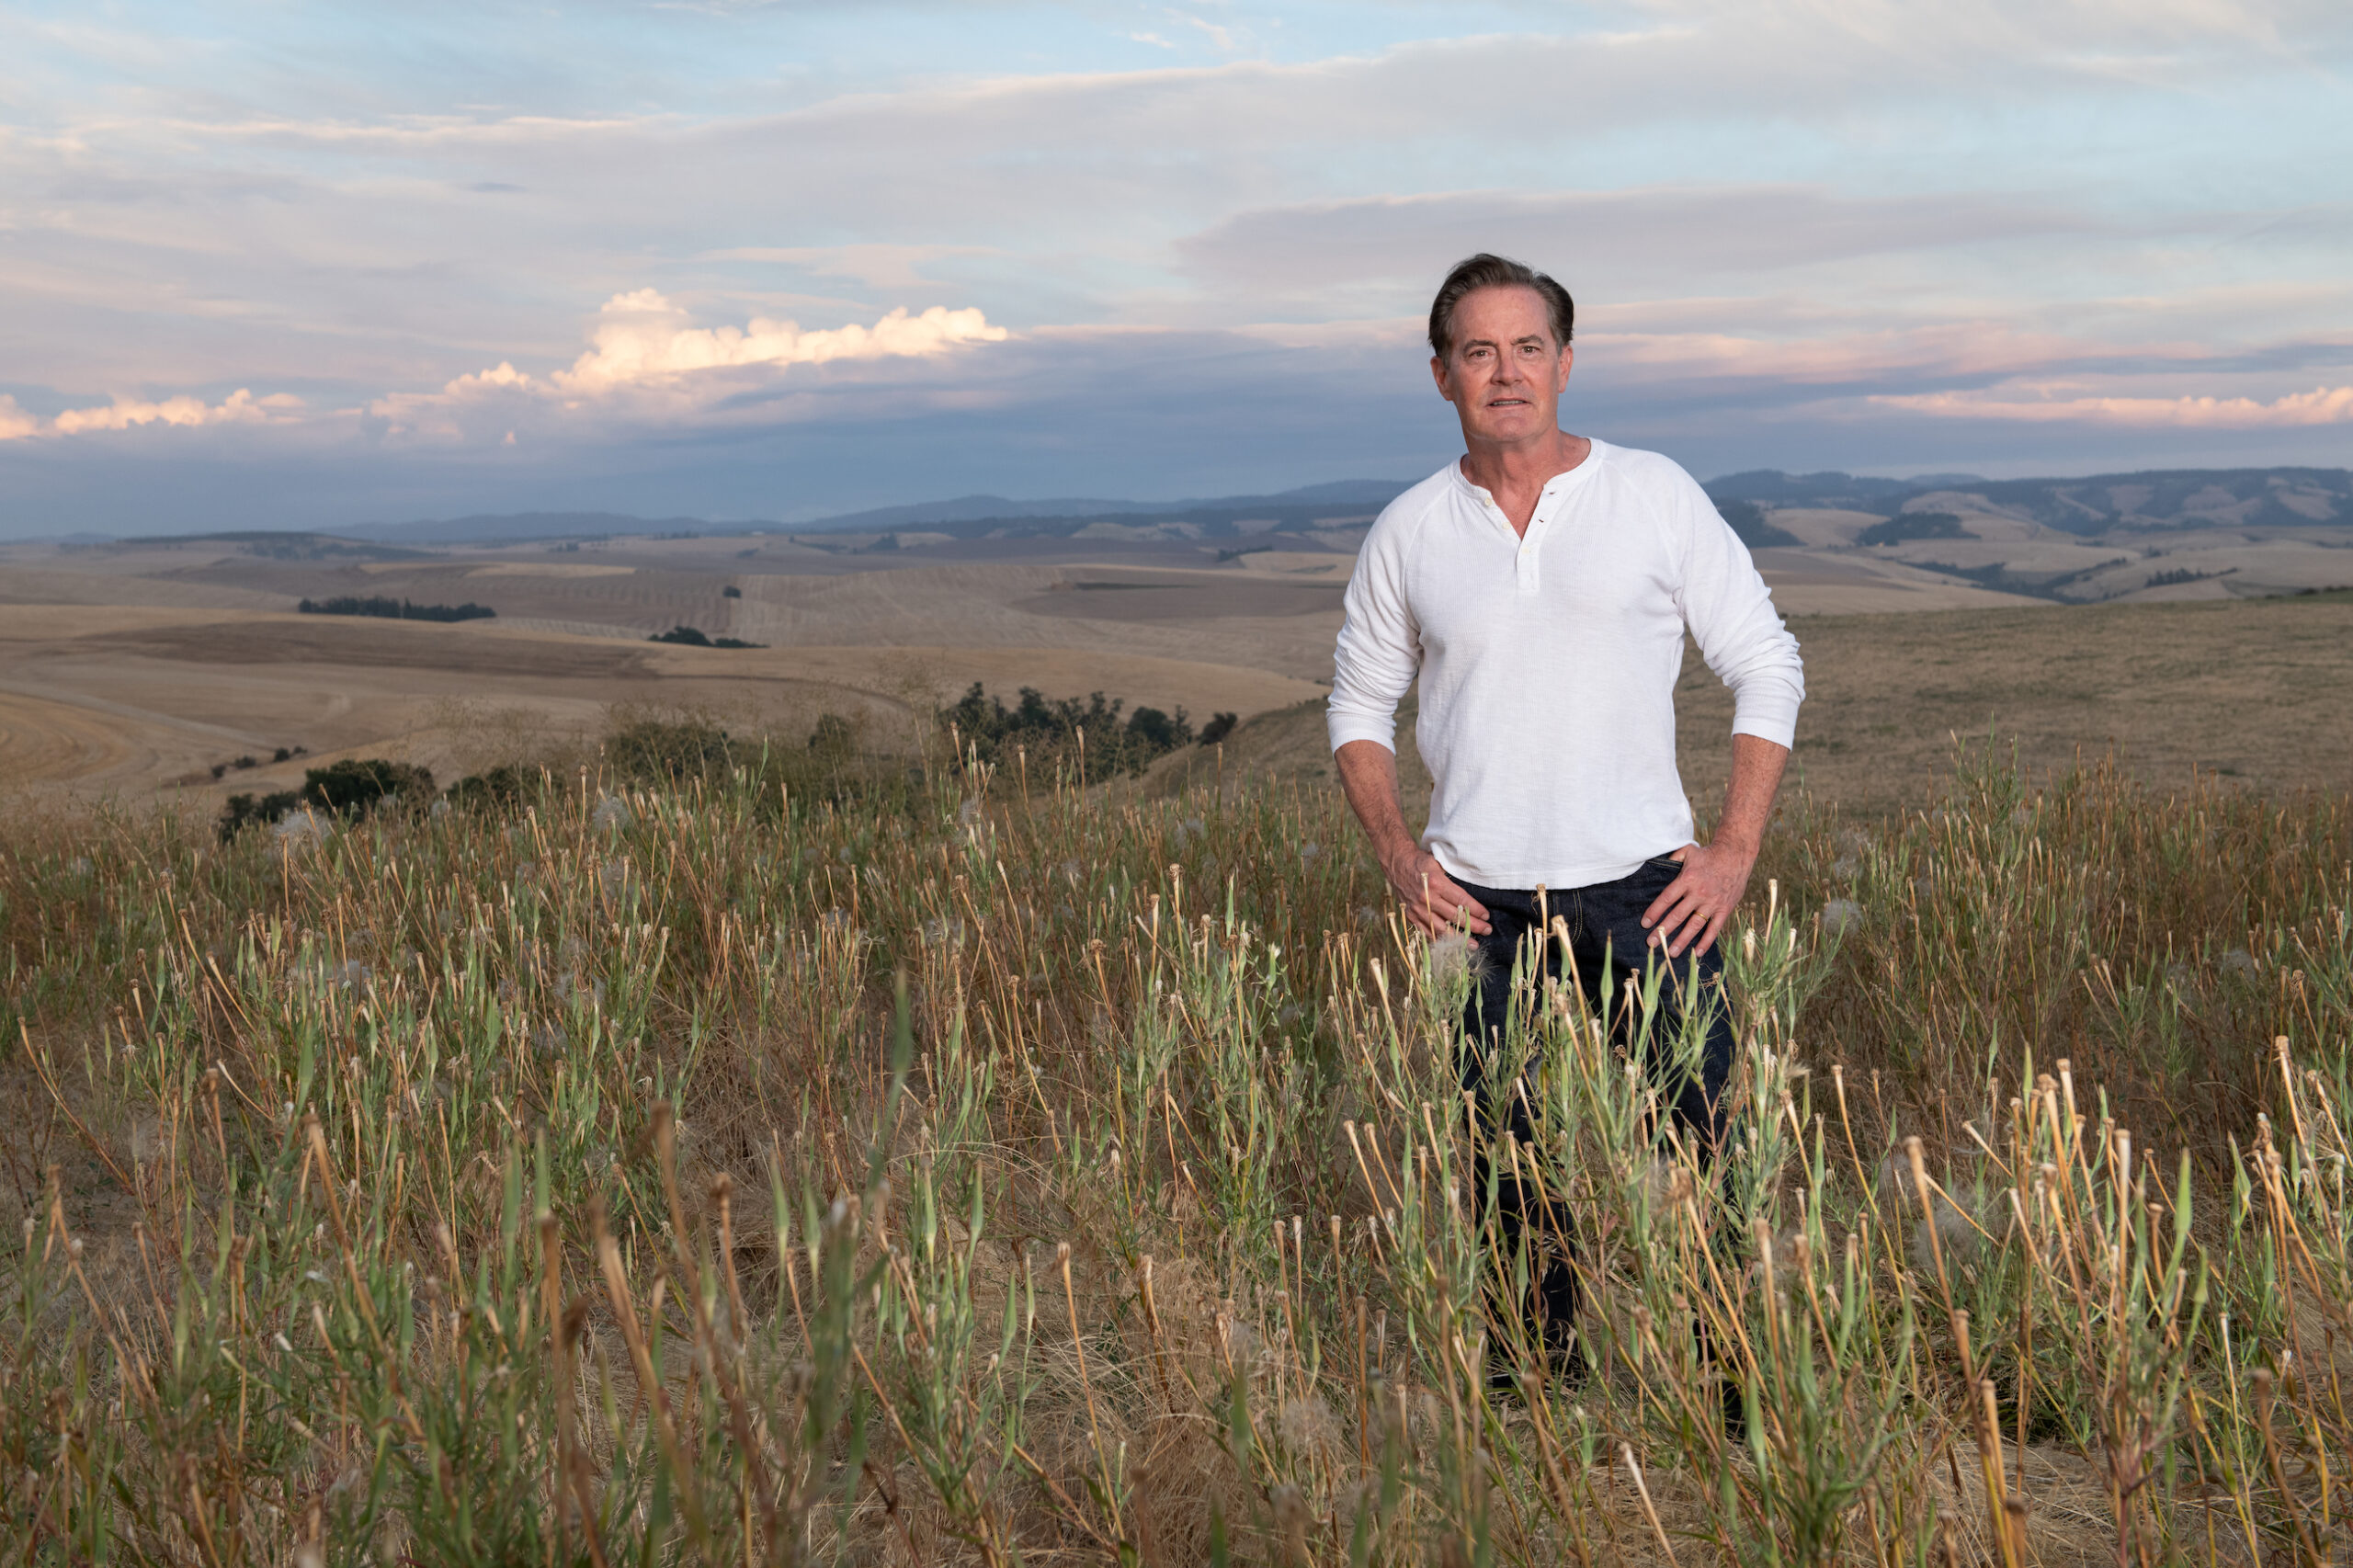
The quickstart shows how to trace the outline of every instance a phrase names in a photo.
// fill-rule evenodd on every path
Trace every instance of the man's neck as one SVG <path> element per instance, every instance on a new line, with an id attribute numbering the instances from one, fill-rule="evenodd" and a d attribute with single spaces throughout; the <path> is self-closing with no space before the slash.
<path id="1" fill-rule="evenodd" d="M 1490 494 L 1518 532 L 1524 534 L 1545 485 L 1559 475 L 1577 468 L 1591 454 L 1590 439 L 1555 429 L 1548 437 L 1506 446 L 1484 442 L 1469 445 L 1461 466 L 1465 480 Z"/>

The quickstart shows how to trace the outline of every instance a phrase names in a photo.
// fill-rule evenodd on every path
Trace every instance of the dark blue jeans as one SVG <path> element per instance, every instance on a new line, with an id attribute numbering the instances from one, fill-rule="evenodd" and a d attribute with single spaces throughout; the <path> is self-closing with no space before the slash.
<path id="1" fill-rule="evenodd" d="M 1711 1160 L 1723 1135 L 1727 1109 L 1722 1100 L 1736 1046 L 1728 1010 L 1722 1000 L 1722 950 L 1715 946 L 1699 959 L 1695 994 L 1690 951 L 1675 960 L 1650 948 L 1640 918 L 1681 870 L 1675 859 L 1657 856 L 1625 877 L 1580 888 L 1537 892 L 1458 883 L 1488 910 L 1491 932 L 1476 940 L 1475 986 L 1464 1007 L 1461 1073 L 1476 1120 L 1474 1177 L 1483 1200 L 1489 1175 L 1485 1152 L 1507 1131 L 1526 1145 L 1535 1145 L 1536 1132 L 1518 1084 L 1494 1082 L 1511 1006 L 1514 965 L 1540 963 L 1543 976 L 1563 976 L 1562 942 L 1542 937 L 1552 919 L 1563 924 L 1574 977 L 1590 1006 L 1602 1007 L 1607 975 L 1609 1034 L 1620 1049 L 1631 1051 L 1641 1040 L 1648 1070 L 1669 1075 L 1661 1096 L 1680 1136 Z M 1525 1180 L 1506 1164 L 1497 1171 L 1495 1212 L 1489 1218 L 1506 1260 L 1528 1246 L 1531 1278 L 1518 1317 L 1540 1331 L 1542 1346 L 1555 1360 L 1567 1354 L 1578 1300 L 1574 1228 L 1560 1204 L 1532 1176 Z M 1678 1072 L 1670 1044 L 1682 1033 L 1684 1016 L 1694 1006 L 1704 1008 L 1704 1040 L 1696 1062 Z M 1638 1002 L 1654 953 L 1663 969 L 1657 1007 L 1643 1028 Z"/>

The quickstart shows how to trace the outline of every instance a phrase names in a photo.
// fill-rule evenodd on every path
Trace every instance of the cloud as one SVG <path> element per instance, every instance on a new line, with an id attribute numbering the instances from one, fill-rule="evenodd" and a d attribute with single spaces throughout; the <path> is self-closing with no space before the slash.
<path id="1" fill-rule="evenodd" d="M 40 420 L 25 412 L 11 395 L 0 394 L 0 442 L 27 438 L 38 433 L 41 427 Z"/>
<path id="2" fill-rule="evenodd" d="M 1326 7 L 1284 19 L 1234 6 L 1141 0 L 1072 28 L 1019 6 L 937 28 L 860 15 L 810 48 L 801 3 L 744 7 L 745 32 L 661 8 L 601 7 L 551 66 L 540 30 L 490 13 L 405 12 L 395 50 L 302 12 L 275 29 L 161 44 L 151 18 L 128 64 L 74 66 L 59 43 L 0 16 L 0 59 L 27 88 L 0 140 L 0 295 L 25 302 L 9 322 L 0 439 L 16 469 L 79 475 L 93 495 L 131 483 L 128 461 L 349 465 L 404 497 L 431 473 L 458 510 L 493 482 L 558 486 L 637 464 L 689 496 L 756 494 L 727 476 L 774 449 L 783 489 L 1076 487 L 1088 462 L 1213 490 L 1250 442 L 1269 481 L 1292 443 L 1306 474 L 1383 471 L 1399 440 L 1440 437 L 1415 319 L 1444 266 L 1477 244 L 1520 252 L 1568 280 L 1581 301 L 1575 418 L 1606 437 L 1664 445 L 1696 464 L 1978 467 L 2256 450 L 2335 463 L 2344 429 L 2280 392 L 2353 382 L 2353 344 L 2325 341 L 2353 316 L 2353 158 L 2341 101 L 2353 9 L 2336 0 L 1620 0 L 1548 6 Z M 301 392 L 313 413 L 258 425 L 215 401 L 232 387 Z M 1198 20 L 1261 28 L 1212 56 Z M 459 436 L 438 453 L 383 437 L 401 430 Z M 899 462 L 850 462 L 852 431 Z M 1497 82 L 1543 85 L 1499 110 Z M 0 523 L 28 503 L 0 483 Z"/>
<path id="3" fill-rule="evenodd" d="M 695 327 L 686 311 L 651 288 L 613 296 L 601 307 L 587 349 L 568 367 L 537 377 L 506 362 L 449 381 L 438 394 L 393 393 L 371 402 L 369 413 L 392 421 L 395 432 L 432 428 L 446 434 L 462 433 L 450 416 L 468 406 L 521 396 L 574 412 L 625 399 L 628 414 L 685 415 L 711 411 L 748 391 L 741 378 L 722 372 L 777 371 L 799 365 L 934 358 L 970 346 L 1005 342 L 1011 334 L 989 324 L 980 309 L 932 306 L 916 314 L 896 307 L 870 326 L 855 323 L 834 328 L 804 330 L 794 321 L 755 317 L 745 326 Z"/>
<path id="4" fill-rule="evenodd" d="M 632 384 L 701 370 L 735 367 L 821 364 L 831 360 L 928 357 L 968 344 L 1004 341 L 1007 330 L 990 325 L 979 309 L 949 310 L 936 305 L 912 317 L 904 307 L 894 309 L 869 328 L 858 324 L 803 332 L 795 322 L 754 318 L 745 328 L 699 329 L 687 326 L 688 314 L 652 288 L 613 297 L 602 308 L 590 349 L 568 370 L 555 372 L 550 380 L 563 392 L 592 395 Z"/>
<path id="5" fill-rule="evenodd" d="M 200 398 L 183 394 L 158 401 L 116 398 L 107 405 L 64 410 L 47 423 L 23 411 L 11 397 L 0 396 L 0 440 L 23 439 L 44 435 L 74 436 L 97 432 L 118 432 L 146 425 L 188 427 L 240 424 L 264 424 L 287 418 L 302 406 L 301 398 L 282 392 L 257 399 L 242 388 L 217 404 L 206 404 Z"/>
<path id="6" fill-rule="evenodd" d="M 1233 52 L 1240 47 L 1238 36 L 1234 29 L 1211 22 L 1199 17 L 1171 11 L 1169 15 L 1172 20 L 1195 28 L 1206 37 L 1213 47 L 1222 52 Z"/>
<path id="7" fill-rule="evenodd" d="M 707 252 L 707 259 L 784 264 L 798 267 L 816 276 L 848 278 L 874 289 L 910 290 L 932 286 L 920 270 L 923 263 L 947 256 L 976 256 L 995 254 L 995 247 L 949 244 L 862 244 L 824 247 L 742 246 Z"/>
<path id="8" fill-rule="evenodd" d="M 1597 275 L 1650 295 L 1697 277 L 1754 274 L 1907 251 L 1951 252 L 2024 239 L 2083 235 L 2115 227 L 2055 204 L 1949 193 L 1850 199 L 1812 185 L 1664 185 L 1610 191 L 1466 190 L 1290 204 L 1243 210 L 1175 244 L 1186 269 L 1208 282 L 1279 297 L 1326 293 L 1335 283 L 1379 285 L 1406 279 L 1430 289 L 1450 264 L 1474 249 L 1504 250 L 1555 271 L 1574 291 Z"/>
<path id="9" fill-rule="evenodd" d="M 2245 397 L 2182 396 L 2174 398 L 2079 396 L 2037 400 L 2010 395 L 1956 392 L 1876 395 L 1867 399 L 1870 405 L 1961 419 L 2024 421 L 2040 423 L 2082 422 L 2127 426 L 2234 429 L 2311 426 L 2353 422 L 2353 386 L 2324 387 L 2282 396 L 2267 403 Z"/>

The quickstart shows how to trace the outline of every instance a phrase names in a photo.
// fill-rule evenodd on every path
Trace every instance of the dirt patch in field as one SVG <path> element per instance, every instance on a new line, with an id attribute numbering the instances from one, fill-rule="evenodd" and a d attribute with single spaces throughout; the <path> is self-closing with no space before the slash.
<path id="1" fill-rule="evenodd" d="M 501 577 L 587 578 L 631 574 L 639 569 L 632 565 L 597 564 L 551 564 L 508 562 L 471 568 L 464 574 L 468 578 Z"/>
<path id="2" fill-rule="evenodd" d="M 1049 591 L 1015 601 L 1015 607 L 1033 614 L 1063 618 L 1131 621 L 1203 621 L 1230 617 L 1282 617 L 1332 613 L 1337 609 L 1346 583 L 1283 580 L 1237 573 L 1227 575 L 1083 575 L 1057 584 Z"/>
<path id="3" fill-rule="evenodd" d="M 494 676 L 609 679 L 639 677 L 651 673 L 642 650 L 592 641 L 562 641 L 482 635 L 438 625 L 390 623 L 378 627 L 349 623 L 358 618 L 322 618 L 345 624 L 285 619 L 238 620 L 108 633 L 81 640 L 82 651 L 102 648 L 125 653 L 211 665 L 278 665 L 292 663 L 473 671 Z"/>

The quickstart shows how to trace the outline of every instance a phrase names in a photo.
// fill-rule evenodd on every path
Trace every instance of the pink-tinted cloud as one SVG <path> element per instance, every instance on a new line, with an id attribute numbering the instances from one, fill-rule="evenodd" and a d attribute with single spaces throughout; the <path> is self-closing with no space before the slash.
<path id="1" fill-rule="evenodd" d="M 1998 323 L 1961 321 L 1906 328 L 1872 331 L 1828 331 L 1796 338 L 1707 332 L 1596 333 L 1579 335 L 1579 352 L 1590 364 L 1635 367 L 1654 376 L 1767 378 L 1797 384 L 1848 381 L 1897 375 L 2010 376 L 2115 354 L 2118 345 L 2080 335 L 2022 331 Z M 2142 358 L 2195 360 L 2203 352 L 2191 345 L 2136 348 Z"/>
<path id="2" fill-rule="evenodd" d="M 436 393 L 393 393 L 369 403 L 369 413 L 392 420 L 396 431 L 425 429 L 458 434 L 452 416 L 468 406 L 505 397 L 523 397 L 575 411 L 629 394 L 632 412 L 690 415 L 744 389 L 738 377 L 719 381 L 712 372 L 767 370 L 837 361 L 932 358 L 972 345 L 1004 342 L 1011 334 L 988 323 L 982 310 L 934 306 L 916 313 L 896 307 L 870 326 L 855 323 L 830 329 L 803 330 L 795 321 L 755 317 L 744 327 L 695 328 L 688 312 L 651 288 L 614 296 L 602 306 L 587 348 L 571 366 L 537 377 L 507 362 L 456 378 Z"/>
<path id="3" fill-rule="evenodd" d="M 240 389 L 218 404 L 209 404 L 194 395 L 180 395 L 154 401 L 118 397 L 107 405 L 64 410 L 47 422 L 26 412 L 11 398 L 0 396 L 0 441 L 119 431 L 148 425 L 189 427 L 232 424 L 265 424 L 291 417 L 301 406 L 301 400 L 285 392 L 256 399 L 248 389 Z"/>
<path id="4" fill-rule="evenodd" d="M 653 289 L 645 289 L 607 301 L 589 349 L 569 369 L 549 378 L 563 392 L 590 394 L 697 370 L 761 365 L 817 364 L 838 358 L 860 359 L 937 355 L 965 344 L 1003 341 L 1009 333 L 989 324 L 979 309 L 949 310 L 937 305 L 913 316 L 903 307 L 891 311 L 870 328 L 854 323 L 834 329 L 802 331 L 795 322 L 754 318 L 746 327 L 696 328 L 687 325 L 688 314 Z"/>
<path id="5" fill-rule="evenodd" d="M 2174 426 L 2217 429 L 2310 426 L 2353 422 L 2353 386 L 2324 387 L 2264 402 L 2245 397 L 2180 396 L 2176 398 L 2086 396 L 2028 399 L 2010 392 L 1947 392 L 1870 397 L 1872 405 L 1958 419 L 2089 423 L 2124 426 Z"/>

